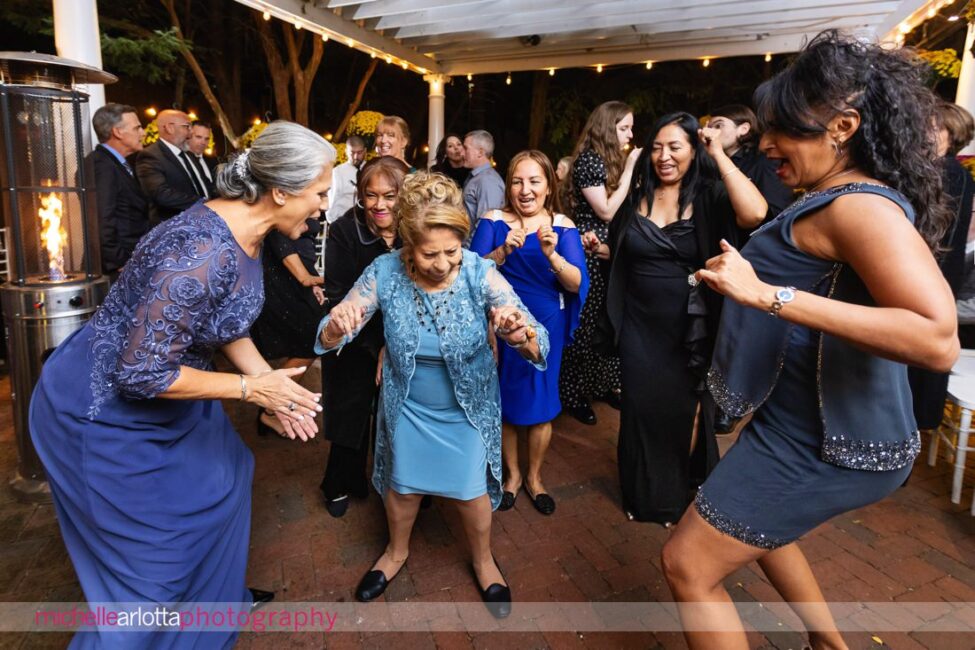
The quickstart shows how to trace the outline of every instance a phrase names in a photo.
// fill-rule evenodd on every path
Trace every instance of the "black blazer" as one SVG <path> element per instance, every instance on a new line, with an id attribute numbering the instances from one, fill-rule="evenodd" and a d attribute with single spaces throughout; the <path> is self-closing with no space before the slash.
<path id="1" fill-rule="evenodd" d="M 129 173 L 114 154 L 103 146 L 99 145 L 87 156 L 94 168 L 94 172 L 102 264 L 102 271 L 107 273 L 119 270 L 127 262 L 139 240 L 149 230 L 148 202 L 136 178 Z"/>
<path id="2" fill-rule="evenodd" d="M 136 174 L 143 190 L 149 200 L 150 224 L 155 225 L 178 214 L 193 205 L 200 197 L 182 161 L 161 141 L 157 141 L 147 147 L 136 157 Z"/>

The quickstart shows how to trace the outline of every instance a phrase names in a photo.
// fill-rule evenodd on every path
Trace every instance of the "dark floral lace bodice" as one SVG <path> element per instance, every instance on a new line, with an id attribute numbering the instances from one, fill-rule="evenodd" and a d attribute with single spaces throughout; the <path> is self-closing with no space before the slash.
<path id="1" fill-rule="evenodd" d="M 140 242 L 120 277 L 88 325 L 93 329 L 91 390 L 93 398 L 88 415 L 94 417 L 103 403 L 116 395 L 132 399 L 149 399 L 166 390 L 178 378 L 180 366 L 210 370 L 213 352 L 219 347 L 247 335 L 263 304 L 263 280 L 261 260 L 246 256 L 222 218 L 200 202 L 186 211 L 151 230 Z"/>

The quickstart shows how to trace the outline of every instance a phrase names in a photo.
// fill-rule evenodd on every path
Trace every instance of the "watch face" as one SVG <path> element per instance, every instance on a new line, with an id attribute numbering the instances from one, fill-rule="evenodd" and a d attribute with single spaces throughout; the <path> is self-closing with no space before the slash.
<path id="1" fill-rule="evenodd" d="M 787 287 L 778 290 L 775 295 L 777 301 L 784 303 L 794 300 L 795 296 L 795 291 L 792 289 Z"/>

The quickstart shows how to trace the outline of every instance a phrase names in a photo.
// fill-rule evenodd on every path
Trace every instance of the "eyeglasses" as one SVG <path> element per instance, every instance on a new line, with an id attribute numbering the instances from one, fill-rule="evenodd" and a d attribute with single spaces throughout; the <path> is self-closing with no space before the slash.
<path id="1" fill-rule="evenodd" d="M 188 130 L 191 129 L 191 124 L 189 123 L 184 123 L 186 124 L 182 124 L 176 125 L 180 128 L 184 128 Z"/>

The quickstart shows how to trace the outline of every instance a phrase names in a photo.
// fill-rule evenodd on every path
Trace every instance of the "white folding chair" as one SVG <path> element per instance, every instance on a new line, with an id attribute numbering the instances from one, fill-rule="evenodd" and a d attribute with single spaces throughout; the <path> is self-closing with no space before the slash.
<path id="1" fill-rule="evenodd" d="M 928 456 L 928 466 L 934 466 L 937 461 L 939 442 L 943 441 L 952 453 L 954 463 L 951 498 L 952 503 L 960 503 L 967 453 L 975 449 L 969 445 L 969 438 L 972 431 L 972 417 L 975 410 L 975 350 L 963 350 L 949 377 L 946 414 L 941 425 L 932 435 Z M 971 512 L 975 515 L 975 498 Z"/>

